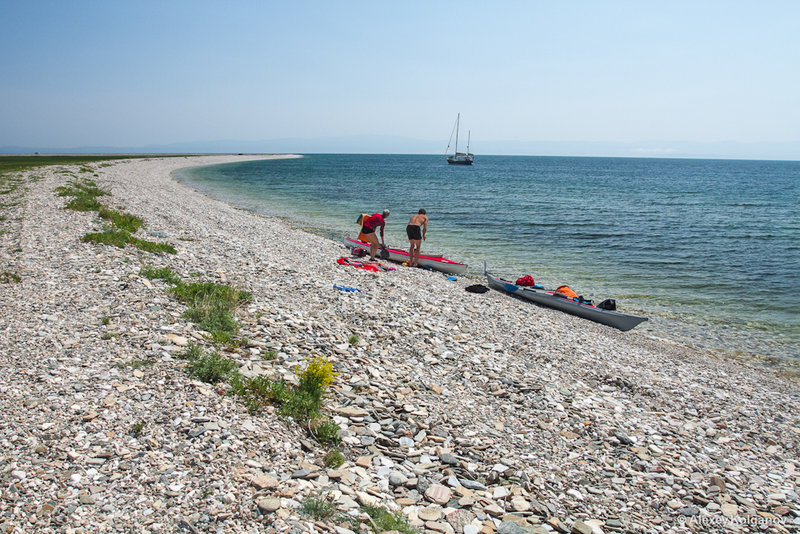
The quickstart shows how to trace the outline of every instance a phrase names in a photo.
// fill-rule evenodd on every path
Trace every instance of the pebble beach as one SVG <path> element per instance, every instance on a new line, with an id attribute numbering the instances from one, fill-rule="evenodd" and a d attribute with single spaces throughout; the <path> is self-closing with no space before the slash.
<path id="1" fill-rule="evenodd" d="M 385 507 L 425 533 L 765 532 L 800 532 L 800 391 L 796 369 L 697 349 L 632 331 L 625 333 L 492 291 L 475 295 L 464 288 L 486 280 L 463 278 L 453 281 L 439 273 L 393 265 L 394 271 L 374 273 L 335 263 L 349 252 L 341 244 L 205 196 L 170 177 L 179 168 L 264 158 L 270 156 L 193 156 L 112 161 L 76 167 L 46 167 L 28 171 L 19 201 L 5 208 L 0 239 L 0 271 L 17 273 L 19 280 L 0 284 L 0 478 L 0 533 L 54 532 L 210 532 L 214 533 L 327 532 L 342 534 L 376 529 L 360 509 L 364 505 Z M 324 398 L 326 412 L 338 426 L 345 463 L 336 469 L 324 466 L 325 448 L 272 410 L 253 414 L 224 388 L 192 379 L 178 355 L 190 344 L 213 347 L 206 334 L 182 316 L 187 307 L 170 296 L 166 283 L 141 276 L 143 266 L 166 267 L 182 276 L 229 284 L 253 295 L 235 314 L 246 345 L 225 352 L 245 375 L 295 380 L 295 369 L 314 356 L 325 356 L 339 373 Z M 175 246 L 175 255 L 81 242 L 81 236 L 103 228 L 96 214 L 66 210 L 55 189 L 74 177 L 91 179 L 111 194 L 102 200 L 144 219 L 143 237 Z M 322 521 L 300 514 L 303 501 L 321 495 L 354 522 Z"/>

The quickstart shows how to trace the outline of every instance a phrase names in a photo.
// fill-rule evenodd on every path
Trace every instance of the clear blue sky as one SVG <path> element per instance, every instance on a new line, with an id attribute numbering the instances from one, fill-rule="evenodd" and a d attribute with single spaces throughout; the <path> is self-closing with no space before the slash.
<path id="1" fill-rule="evenodd" d="M 172 0 L 168 1 L 0 0 L 0 146 L 50 147 L 133 146 L 201 141 L 364 136 L 391 136 L 432 141 L 435 151 L 447 142 L 457 111 L 472 133 L 473 147 L 555 142 L 647 143 L 654 153 L 673 142 L 728 143 L 777 143 L 800 159 L 800 1 L 461 1 L 455 2 L 305 1 L 289 2 Z"/>

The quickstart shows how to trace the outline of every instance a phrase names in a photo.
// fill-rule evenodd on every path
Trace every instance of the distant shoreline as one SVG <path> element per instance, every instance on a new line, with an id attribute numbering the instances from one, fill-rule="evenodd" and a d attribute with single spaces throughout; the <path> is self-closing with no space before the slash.
<path id="1" fill-rule="evenodd" d="M 338 154 L 342 155 L 357 154 L 400 156 L 442 156 L 441 150 L 395 152 L 391 151 L 314 149 L 303 150 L 297 149 L 282 151 L 184 151 L 110 150 L 84 151 L 76 149 L 33 150 L 29 148 L 0 147 L 0 157 L 7 156 L 123 156 L 140 157 L 197 157 L 220 156 L 245 156 L 307 154 Z M 800 156 L 785 154 L 751 154 L 739 155 L 728 153 L 686 153 L 660 149 L 632 148 L 618 151 L 591 150 L 585 151 L 553 151 L 543 150 L 536 153 L 512 153 L 505 151 L 492 153 L 488 151 L 476 153 L 476 158 L 487 157 L 547 157 L 656 159 L 719 160 L 778 162 L 785 162 L 789 163 L 800 162 Z M 787 144 L 794 148 L 796 143 Z"/>

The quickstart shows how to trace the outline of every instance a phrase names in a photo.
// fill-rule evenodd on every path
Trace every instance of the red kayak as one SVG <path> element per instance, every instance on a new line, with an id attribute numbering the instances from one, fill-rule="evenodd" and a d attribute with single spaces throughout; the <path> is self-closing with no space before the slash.
<path id="1" fill-rule="evenodd" d="M 466 264 L 455 262 L 440 256 L 432 256 L 420 255 L 418 263 L 422 267 L 428 267 L 435 270 L 449 274 L 461 274 L 465 272 L 467 268 Z M 395 262 L 403 263 L 409 260 L 410 256 L 407 250 L 386 247 L 386 249 L 381 249 L 387 251 L 389 255 L 388 259 Z M 345 246 L 352 250 L 364 250 L 369 254 L 370 245 L 356 239 L 344 238 Z M 384 255 L 383 259 L 387 259 Z"/>

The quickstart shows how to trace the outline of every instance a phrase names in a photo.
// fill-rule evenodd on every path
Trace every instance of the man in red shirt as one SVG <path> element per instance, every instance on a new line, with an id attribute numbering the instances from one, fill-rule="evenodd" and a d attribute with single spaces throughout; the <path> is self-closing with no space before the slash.
<path id="1" fill-rule="evenodd" d="M 376 213 L 362 221 L 362 225 L 361 233 L 366 238 L 370 245 L 370 260 L 374 262 L 379 244 L 375 231 L 380 226 L 381 246 L 385 248 L 384 234 L 385 224 L 385 219 L 389 217 L 390 211 L 385 209 L 381 214 Z"/>

